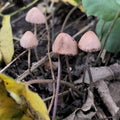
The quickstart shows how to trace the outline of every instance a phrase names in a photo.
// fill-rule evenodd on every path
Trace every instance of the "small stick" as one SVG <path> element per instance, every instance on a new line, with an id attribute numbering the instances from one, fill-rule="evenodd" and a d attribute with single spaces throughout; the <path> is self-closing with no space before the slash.
<path id="1" fill-rule="evenodd" d="M 71 89 L 67 90 L 63 92 L 58 94 L 58 97 L 63 96 L 71 92 Z M 52 99 L 52 96 L 49 97 L 44 99 L 43 98 L 44 102 L 48 101 Z"/>
<path id="2" fill-rule="evenodd" d="M 73 34 L 73 38 L 75 38 L 79 35 L 83 33 L 87 30 L 94 25 L 95 21 L 95 20 L 89 23 L 89 24 L 84 27 L 74 35 Z"/>
<path id="3" fill-rule="evenodd" d="M 13 16 L 22 11 L 23 11 L 32 6 L 40 0 L 34 0 L 34 1 L 26 6 L 23 7 L 9 14 L 11 16 Z M 4 16 L 5 15 L 0 13 L 0 16 Z"/>
<path id="4" fill-rule="evenodd" d="M 49 31 L 49 26 L 48 26 L 47 17 L 46 17 L 46 22 L 45 22 L 45 25 L 46 25 L 46 30 L 47 30 L 47 39 L 48 39 L 48 44 L 47 44 L 48 60 L 49 60 L 49 64 L 50 64 L 51 75 L 52 74 L 52 79 L 55 80 L 54 70 L 53 71 L 52 60 L 51 60 L 51 56 L 50 56 L 50 43 L 51 41 L 50 41 L 50 31 Z M 55 98 L 55 92 L 56 90 L 55 90 L 55 84 L 53 83 L 53 96 L 52 96 L 52 99 L 50 103 L 50 104 L 48 109 L 48 114 L 50 111 L 53 105 L 54 99 Z M 48 6 L 47 1 L 45 1 L 46 5 Z M 54 1 L 52 1 L 52 6 L 54 4 Z M 52 15 L 52 18 L 53 18 L 53 15 Z M 54 37 L 52 36 L 52 37 Z M 52 31 L 53 32 L 53 31 Z M 53 34 L 52 34 L 53 35 Z"/>
<path id="5" fill-rule="evenodd" d="M 39 61 L 32 65 L 30 71 L 31 69 L 31 73 L 32 72 L 36 69 L 41 65 L 45 63 L 48 59 L 48 58 L 47 54 L 46 56 L 39 60 Z M 25 72 L 18 77 L 17 76 L 16 80 L 20 81 L 24 79 L 24 78 L 30 74 L 29 70 L 28 68 Z M 50 56 L 53 56 L 53 53 L 51 51 Z"/>
<path id="6" fill-rule="evenodd" d="M 9 4 L 10 6 L 10 2 L 6 2 L 4 6 L 0 8 L 0 13 L 2 13 L 8 6 Z"/>
<path id="7" fill-rule="evenodd" d="M 112 65 L 111 65 L 107 67 L 106 66 L 104 67 L 90 67 L 91 72 L 93 80 L 93 82 L 97 82 L 103 80 L 103 79 L 108 81 L 115 80 L 120 80 L 120 65 L 118 64 L 114 64 Z M 87 72 L 85 74 L 85 83 L 89 84 L 90 83 L 89 80 L 89 76 Z M 82 83 L 82 77 L 80 78 L 74 82 L 77 84 L 78 84 Z"/>
<path id="8" fill-rule="evenodd" d="M 19 53 L 19 56 L 18 56 L 14 59 L 1 70 L 0 71 L 1 74 L 3 72 L 10 67 L 14 62 L 27 52 L 27 50 L 23 51 L 20 55 Z"/>
<path id="9" fill-rule="evenodd" d="M 35 80 L 30 80 L 24 83 L 28 86 L 34 84 L 47 84 L 52 83 L 50 84 L 58 82 L 56 80 L 48 79 L 33 79 Z M 61 80 L 60 79 L 60 83 L 69 87 L 73 90 L 78 94 L 80 94 L 79 90 L 76 88 L 74 84 Z"/>
<path id="10" fill-rule="evenodd" d="M 100 96 L 104 103 L 107 107 L 112 116 L 115 116 L 117 113 L 119 109 L 119 108 L 113 100 L 111 96 L 107 85 L 104 81 L 105 80 L 102 80 L 95 83 L 96 90 L 97 88 L 99 95 L 100 93 Z"/>

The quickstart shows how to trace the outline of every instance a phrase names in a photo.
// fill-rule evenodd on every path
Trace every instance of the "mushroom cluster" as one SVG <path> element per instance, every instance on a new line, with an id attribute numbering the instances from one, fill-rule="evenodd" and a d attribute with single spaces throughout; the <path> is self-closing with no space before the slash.
<path id="1" fill-rule="evenodd" d="M 35 25 L 40 24 L 46 23 L 45 22 L 46 20 L 44 14 L 36 7 L 34 7 L 30 9 L 27 14 L 25 18 L 26 21 L 31 23 L 34 24 L 34 35 L 31 31 L 27 31 L 25 32 L 20 40 L 20 43 L 21 47 L 26 48 L 28 51 L 28 68 L 30 71 L 30 49 L 34 48 L 35 54 L 37 60 L 39 59 L 37 51 L 38 42 L 37 37 L 37 33 L 36 35 L 37 31 L 37 26 Z"/>
<path id="2" fill-rule="evenodd" d="M 83 51 L 86 52 L 90 53 L 92 52 L 96 52 L 100 50 L 101 48 L 101 44 L 99 39 L 97 35 L 92 31 L 87 31 L 86 34 L 85 32 L 79 41 L 77 46 L 77 43 L 70 35 L 66 33 L 62 33 L 58 34 L 58 35 L 55 40 L 52 47 L 52 51 L 55 53 L 65 55 L 71 55 L 73 56 L 78 54 L 78 48 Z"/>
<path id="3" fill-rule="evenodd" d="M 52 47 L 52 51 L 55 53 L 63 55 L 69 55 L 73 56 L 78 54 L 78 48 L 83 51 L 86 52 L 90 53 L 99 51 L 101 48 L 101 43 L 97 35 L 92 31 L 87 31 L 86 34 L 85 32 L 79 41 L 77 46 L 77 43 L 70 35 L 66 33 L 62 33 L 58 34 L 58 35 L 55 40 Z"/>
<path id="4" fill-rule="evenodd" d="M 88 53 L 99 51 L 101 48 L 101 44 L 99 39 L 95 33 L 91 31 L 86 32 L 84 35 L 83 35 L 78 43 L 78 46 L 77 43 L 69 34 L 65 33 L 59 33 L 54 42 L 52 48 L 53 53 L 55 53 L 59 55 L 67 55 L 65 56 L 69 55 L 73 56 L 78 54 L 78 48 L 85 52 L 89 52 Z M 60 75 L 61 69 L 59 61 L 60 63 L 60 57 L 58 57 L 58 73 L 56 89 L 55 99 L 53 111 L 54 115 L 53 113 L 53 120 L 55 119 L 56 115 L 57 107 L 58 97 L 60 82 Z"/>

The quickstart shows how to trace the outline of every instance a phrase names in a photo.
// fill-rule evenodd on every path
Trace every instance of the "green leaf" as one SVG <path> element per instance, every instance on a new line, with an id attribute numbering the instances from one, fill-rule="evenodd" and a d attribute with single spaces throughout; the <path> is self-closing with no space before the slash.
<path id="1" fill-rule="evenodd" d="M 110 52 L 115 53 L 120 52 L 120 31 L 119 33 L 120 27 L 120 17 L 116 22 L 111 32 L 105 45 L 105 49 Z M 101 39 L 103 45 L 105 38 L 105 37 L 110 25 L 111 25 L 113 21 L 109 21 L 111 22 L 106 22 L 103 28 L 102 33 L 102 41 Z M 101 32 L 102 26 L 105 21 L 101 19 L 100 19 L 98 23 L 97 22 L 96 31 L 99 37 L 100 35 L 101 37 Z"/>
<path id="2" fill-rule="evenodd" d="M 82 2 L 80 1 L 82 0 L 73 0 L 76 1 L 78 3 Z"/>
<path id="3" fill-rule="evenodd" d="M 117 12 L 120 11 L 120 0 L 82 0 L 82 3 L 85 10 L 88 16 L 93 15 L 97 17 L 106 21 L 108 21 L 113 20 Z"/>
<path id="4" fill-rule="evenodd" d="M 9 15 L 5 15 L 3 18 L 2 24 L 2 28 L 0 30 L 0 57 L 1 55 L 0 60 L 1 62 L 2 58 L 7 65 L 10 61 L 11 62 L 14 52 L 14 48 L 13 41 L 12 31 L 10 21 L 10 16 Z"/>

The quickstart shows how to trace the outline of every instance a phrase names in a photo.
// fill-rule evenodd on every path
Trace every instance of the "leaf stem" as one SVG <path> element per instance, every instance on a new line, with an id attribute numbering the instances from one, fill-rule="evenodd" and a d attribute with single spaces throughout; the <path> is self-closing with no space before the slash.
<path id="1" fill-rule="evenodd" d="M 120 15 L 120 11 L 119 10 L 116 14 L 116 15 L 113 21 L 108 30 L 107 34 L 106 34 L 104 42 L 100 52 L 97 58 L 96 62 L 96 64 L 99 59 L 103 51 L 108 39 L 111 32 L 117 20 Z"/>

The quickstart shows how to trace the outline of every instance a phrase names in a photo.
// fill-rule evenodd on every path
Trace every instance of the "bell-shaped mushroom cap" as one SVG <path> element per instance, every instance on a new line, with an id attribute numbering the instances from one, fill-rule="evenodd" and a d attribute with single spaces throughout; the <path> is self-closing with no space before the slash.
<path id="1" fill-rule="evenodd" d="M 24 33 L 24 34 L 20 40 L 20 45 L 24 48 L 29 49 L 34 48 L 38 45 L 38 41 L 35 36 L 31 31 L 28 31 Z"/>
<path id="2" fill-rule="evenodd" d="M 99 39 L 96 34 L 92 31 L 89 31 L 85 33 L 81 38 L 78 44 L 78 46 L 82 51 L 89 52 L 95 52 L 100 50 L 101 48 L 101 44 Z"/>
<path id="3" fill-rule="evenodd" d="M 25 20 L 28 22 L 35 24 L 40 24 L 45 23 L 46 19 L 45 21 L 45 17 L 44 14 L 36 7 L 34 7 L 30 9 L 27 14 Z"/>
<path id="4" fill-rule="evenodd" d="M 66 33 L 60 33 L 56 38 L 53 44 L 52 48 L 53 52 L 57 54 L 68 55 L 73 55 L 73 56 L 77 54 L 78 52 L 77 43 L 71 36 Z"/>

